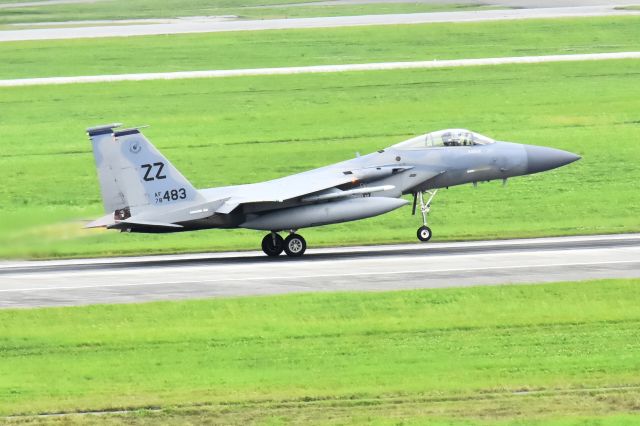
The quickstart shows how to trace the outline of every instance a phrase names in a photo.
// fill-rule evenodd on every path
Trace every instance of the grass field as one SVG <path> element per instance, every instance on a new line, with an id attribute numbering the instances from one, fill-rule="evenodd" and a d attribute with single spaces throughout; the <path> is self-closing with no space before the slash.
<path id="1" fill-rule="evenodd" d="M 269 0 L 140 0 L 133 1 L 120 0 L 47 5 L 16 8 L 0 9 L 0 25 L 27 23 L 133 19 L 191 17 L 192 16 L 236 16 L 240 19 L 264 19 L 333 16 L 398 13 L 437 12 L 444 11 L 497 9 L 480 4 L 456 4 L 386 3 L 355 5 L 317 6 L 312 5 L 300 6 L 288 6 L 295 3 L 311 3 L 315 1 Z"/>
<path id="2" fill-rule="evenodd" d="M 319 294 L 88 307 L 0 311 L 0 415 L 128 409 L 143 410 L 128 416 L 111 418 L 137 423 L 200 421 L 246 424 L 295 422 L 417 424 L 436 419 L 443 424 L 534 424 L 583 425 L 633 424 L 640 402 L 640 310 L 639 279 L 521 286 L 506 286 L 400 292 Z"/>
<path id="3" fill-rule="evenodd" d="M 440 24 L 246 32 L 96 39 L 16 42 L 0 43 L 0 79 L 14 78 L 149 72 L 269 67 L 395 61 L 403 61 L 603 52 L 640 51 L 640 17 L 622 17 L 513 21 L 453 24 Z"/>
<path id="4" fill-rule="evenodd" d="M 2 199 L 1 256 L 69 256 L 256 248 L 261 235 L 250 231 L 209 231 L 169 235 L 128 235 L 80 230 L 80 223 L 59 223 L 64 219 L 98 217 L 102 210 L 92 156 L 83 129 L 90 125 L 122 120 L 130 124 L 152 124 L 144 132 L 198 188 L 257 181 L 308 169 L 388 146 L 409 136 L 440 128 L 464 126 L 499 139 L 568 149 L 585 157 L 579 162 L 551 172 L 514 179 L 504 189 L 497 183 L 452 188 L 438 195 L 431 217 L 436 240 L 493 238 L 639 231 L 640 225 L 636 213 L 640 207 L 640 170 L 635 166 L 640 154 L 638 60 L 503 66 L 460 69 L 397 71 L 196 80 L 135 82 L 3 89 L 0 128 L 2 149 L 0 167 L 7 172 L 0 193 Z M 375 219 L 304 231 L 311 246 L 339 244 L 413 241 L 418 222 L 406 208 Z M 36 230 L 26 225 L 42 225 Z"/>

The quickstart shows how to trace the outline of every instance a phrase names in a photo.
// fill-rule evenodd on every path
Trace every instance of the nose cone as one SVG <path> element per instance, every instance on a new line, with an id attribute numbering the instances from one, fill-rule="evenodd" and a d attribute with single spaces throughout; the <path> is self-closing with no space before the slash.
<path id="1" fill-rule="evenodd" d="M 527 158 L 527 172 L 528 174 L 540 172 L 560 167 L 578 160 L 582 157 L 572 153 L 557 149 L 540 146 L 525 145 L 525 149 Z"/>

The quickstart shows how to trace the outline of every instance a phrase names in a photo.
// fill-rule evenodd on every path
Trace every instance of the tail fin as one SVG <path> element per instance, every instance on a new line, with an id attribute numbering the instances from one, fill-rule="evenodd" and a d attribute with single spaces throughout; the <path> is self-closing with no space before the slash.
<path id="1" fill-rule="evenodd" d="M 137 128 L 114 131 L 119 123 L 86 129 L 92 143 L 104 206 L 106 213 L 115 213 L 117 219 L 124 219 L 150 207 L 175 204 L 187 201 L 194 201 L 201 197 L 197 190 L 141 133 Z"/>
<path id="2" fill-rule="evenodd" d="M 117 151 L 117 146 L 113 141 L 113 129 L 122 125 L 118 123 L 114 123 L 108 125 L 93 127 L 86 130 L 92 142 L 92 146 L 96 165 L 105 213 L 113 213 L 125 209 L 128 205 L 123 193 L 119 187 L 116 177 Z"/>

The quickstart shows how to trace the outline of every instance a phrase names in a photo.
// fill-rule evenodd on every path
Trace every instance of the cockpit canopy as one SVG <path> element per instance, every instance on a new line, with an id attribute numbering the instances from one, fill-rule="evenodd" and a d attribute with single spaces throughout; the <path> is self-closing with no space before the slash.
<path id="1" fill-rule="evenodd" d="M 495 142 L 494 140 L 480 134 L 464 129 L 447 129 L 429 133 L 424 135 L 418 136 L 392 146 L 396 149 L 421 149 L 433 147 L 466 146 L 479 145 L 487 145 Z"/>

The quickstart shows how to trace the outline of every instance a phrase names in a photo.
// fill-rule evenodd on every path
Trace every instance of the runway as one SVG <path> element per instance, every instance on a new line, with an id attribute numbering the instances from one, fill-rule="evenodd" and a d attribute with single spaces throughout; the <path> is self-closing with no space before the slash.
<path id="1" fill-rule="evenodd" d="M 551 7 L 547 8 L 465 11 L 426 13 L 394 14 L 303 18 L 256 20 L 220 20 L 220 18 L 194 17 L 186 19 L 175 19 L 167 23 L 157 23 L 152 20 L 147 24 L 91 26 L 58 28 L 46 28 L 0 31 L 0 42 L 14 41 L 136 36 L 151 35 L 242 31 L 276 30 L 310 28 L 328 28 L 352 26 L 387 25 L 434 23 L 493 21 L 500 20 L 582 17 L 639 15 L 640 11 L 620 10 L 616 4 L 578 7 Z"/>
<path id="2" fill-rule="evenodd" d="M 325 65 L 290 67 L 217 70 L 190 71 L 104 75 L 32 78 L 0 80 L 0 87 L 32 86 L 45 85 L 74 84 L 131 81 L 168 80 L 202 78 L 217 78 L 247 76 L 304 74 L 315 73 L 332 73 L 362 71 L 413 69 L 428 69 L 493 65 L 583 61 L 593 61 L 623 59 L 640 59 L 640 52 L 614 52 L 610 53 L 576 54 L 511 57 L 443 60 L 354 64 Z"/>
<path id="3" fill-rule="evenodd" d="M 478 285 L 517 284 L 607 278 L 640 278 L 640 234 L 529 239 L 475 242 L 437 243 L 309 249 L 302 259 L 291 259 L 284 256 L 274 259 L 268 258 L 260 252 L 239 252 L 83 260 L 0 262 L 0 308 L 20 308 L 83 305 L 101 303 L 130 303 L 150 301 L 328 291 L 376 291 L 427 288 L 461 287 Z"/>

